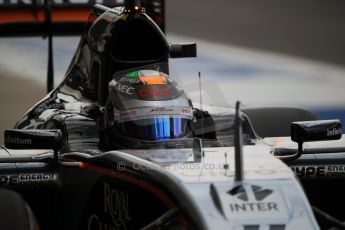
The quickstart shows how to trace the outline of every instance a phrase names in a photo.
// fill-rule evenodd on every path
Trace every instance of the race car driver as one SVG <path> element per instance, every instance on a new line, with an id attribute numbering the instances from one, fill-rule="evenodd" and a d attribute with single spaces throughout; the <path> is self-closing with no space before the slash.
<path id="1" fill-rule="evenodd" d="M 178 87 L 177 83 L 172 81 L 168 75 L 158 70 L 146 69 L 141 69 L 137 70 L 120 72 L 114 75 L 109 85 L 109 94 L 105 109 L 105 113 L 107 132 L 106 145 L 112 149 L 117 148 L 129 147 L 131 148 L 147 146 L 152 146 L 170 141 L 178 140 L 195 137 L 216 139 L 215 131 L 202 134 L 195 132 L 196 127 L 200 126 L 200 122 L 207 120 L 207 124 L 202 125 L 214 126 L 211 116 L 206 112 L 193 108 L 191 102 L 183 90 Z"/>

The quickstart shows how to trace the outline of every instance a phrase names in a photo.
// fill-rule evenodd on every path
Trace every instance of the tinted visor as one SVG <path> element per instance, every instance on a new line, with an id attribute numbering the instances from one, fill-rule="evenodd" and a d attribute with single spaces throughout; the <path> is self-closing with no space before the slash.
<path id="1" fill-rule="evenodd" d="M 170 139 L 179 138 L 185 136 L 189 131 L 189 127 L 188 122 L 191 120 L 175 116 L 174 117 L 168 116 L 157 116 L 152 118 L 147 119 L 133 120 L 121 122 L 117 123 L 118 129 L 123 135 L 133 138 L 141 140 L 147 140 L 154 141 Z"/>

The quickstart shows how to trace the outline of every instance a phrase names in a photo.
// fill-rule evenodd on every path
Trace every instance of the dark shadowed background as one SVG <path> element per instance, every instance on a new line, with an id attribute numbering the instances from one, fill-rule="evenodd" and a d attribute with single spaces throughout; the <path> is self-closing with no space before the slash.
<path id="1" fill-rule="evenodd" d="M 337 63 L 345 65 L 345 1 L 341 0 L 262 0 L 258 1 L 246 0 L 167 0 L 167 30 L 174 33 L 188 35 L 195 37 L 201 37 L 213 41 L 290 54 L 333 63 Z"/>

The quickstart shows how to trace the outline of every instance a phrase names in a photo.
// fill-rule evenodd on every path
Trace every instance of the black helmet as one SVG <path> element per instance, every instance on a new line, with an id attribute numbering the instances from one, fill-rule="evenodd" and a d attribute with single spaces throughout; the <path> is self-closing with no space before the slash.
<path id="1" fill-rule="evenodd" d="M 190 134 L 190 122 L 193 116 L 193 110 L 191 104 L 183 90 L 179 89 L 176 83 L 171 80 L 167 74 L 156 70 L 148 69 L 140 69 L 129 72 L 123 72 L 115 74 L 112 81 L 109 84 L 109 94 L 106 107 L 108 124 L 115 139 L 122 144 L 133 145 L 133 142 L 147 142 L 167 140 L 185 137 Z"/>

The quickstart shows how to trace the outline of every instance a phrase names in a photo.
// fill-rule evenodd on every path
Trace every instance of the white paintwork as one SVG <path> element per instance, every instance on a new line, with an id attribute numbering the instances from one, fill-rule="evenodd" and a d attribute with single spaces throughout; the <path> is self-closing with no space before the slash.
<path id="1" fill-rule="evenodd" d="M 269 229 L 269 225 L 285 225 L 284 229 L 300 229 L 302 225 L 304 229 L 318 229 L 318 227 L 307 199 L 303 191 L 290 168 L 278 159 L 270 154 L 271 147 L 263 143 L 259 143 L 254 146 L 244 146 L 243 150 L 244 172 L 244 180 L 241 182 L 234 182 L 234 147 L 205 148 L 205 157 L 200 159 L 194 154 L 192 149 L 143 150 L 135 150 L 129 151 L 132 156 L 136 156 L 150 160 L 149 167 L 157 168 L 162 167 L 177 178 L 182 186 L 190 193 L 191 197 L 201 212 L 209 229 L 244 229 L 244 225 L 260 225 L 260 229 Z M 238 194 L 232 195 L 228 193 L 238 185 L 242 185 L 248 195 L 248 200 L 244 201 L 238 198 Z M 216 207 L 210 192 L 210 185 L 215 186 L 216 192 L 216 196 L 220 199 L 223 213 Z M 271 192 L 261 200 L 254 197 L 254 187 L 257 187 L 259 191 L 269 190 Z M 229 170 L 223 169 L 226 162 L 230 166 Z"/>
<path id="2" fill-rule="evenodd" d="M 235 167 L 234 162 L 234 148 L 230 147 L 221 147 L 217 148 L 205 148 L 205 158 L 199 163 L 193 163 L 189 162 L 172 164 L 166 167 L 171 172 L 185 182 L 207 182 L 228 181 L 234 179 L 234 171 Z M 245 178 L 249 180 L 264 179 L 289 179 L 294 178 L 294 175 L 290 169 L 283 163 L 269 153 L 270 149 L 269 146 L 263 145 L 258 145 L 254 146 L 244 146 L 244 172 Z M 229 170 L 224 170 L 224 165 L 226 162 L 230 165 Z"/>

